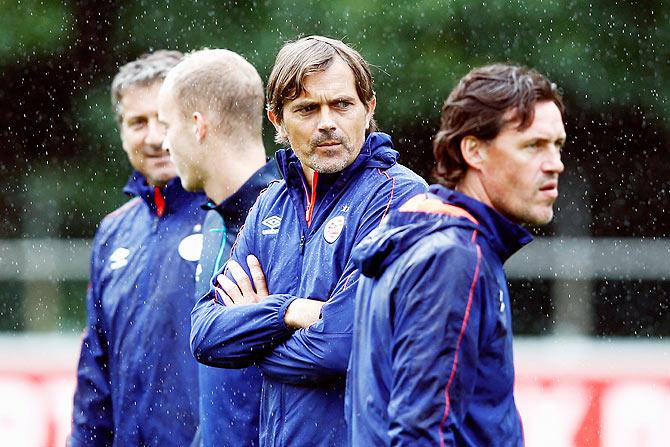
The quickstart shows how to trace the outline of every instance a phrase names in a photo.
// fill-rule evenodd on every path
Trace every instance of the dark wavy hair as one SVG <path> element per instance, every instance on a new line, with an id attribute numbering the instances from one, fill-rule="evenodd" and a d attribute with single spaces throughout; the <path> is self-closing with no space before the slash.
<path id="1" fill-rule="evenodd" d="M 554 101 L 563 115 L 564 109 L 562 98 L 555 84 L 535 70 L 511 64 L 493 64 L 474 69 L 461 79 L 442 106 L 441 127 L 433 140 L 433 152 L 436 164 L 433 174 L 438 183 L 453 189 L 462 180 L 468 168 L 461 151 L 460 145 L 463 138 L 470 136 L 485 141 L 493 140 L 507 123 L 518 121 L 517 129 L 522 130 L 530 126 L 534 118 L 535 105 L 539 102 Z"/>

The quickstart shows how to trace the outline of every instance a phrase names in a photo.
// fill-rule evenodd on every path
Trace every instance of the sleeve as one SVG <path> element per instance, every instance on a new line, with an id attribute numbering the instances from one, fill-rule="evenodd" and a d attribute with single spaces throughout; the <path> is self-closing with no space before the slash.
<path id="1" fill-rule="evenodd" d="M 476 245 L 476 251 L 457 247 L 439 257 L 436 253 L 408 269 L 399 281 L 400 285 L 393 298 L 394 314 L 392 344 L 392 381 L 388 405 L 390 446 L 456 445 L 452 426 L 462 424 L 469 403 L 472 398 L 479 354 L 478 348 L 482 297 L 485 293 L 480 273 L 482 260 L 480 248 Z M 444 266 L 449 266 L 447 275 Z"/>
<path id="2" fill-rule="evenodd" d="M 297 330 L 284 342 L 275 347 L 259 364 L 265 374 L 283 382 L 292 384 L 315 383 L 331 380 L 335 377 L 341 377 L 346 374 L 351 350 L 354 315 L 354 301 L 359 277 L 359 273 L 349 252 L 349 258 L 334 290 L 323 307 L 320 320 L 308 328 Z M 379 190 L 374 193 L 371 200 L 366 207 L 366 211 L 356 234 L 353 248 L 357 245 L 373 230 L 380 224 L 383 218 L 389 211 L 397 208 L 410 198 L 427 190 L 425 184 L 405 179 L 398 182 L 383 171 L 379 173 L 389 178 Z"/>
<path id="3" fill-rule="evenodd" d="M 257 304 L 226 307 L 213 289 L 217 276 L 225 271 L 225 266 L 213 276 L 209 292 L 199 299 L 191 313 L 191 328 L 190 339 L 192 352 L 197 361 L 207 365 L 225 368 L 244 368 L 249 366 L 278 344 L 290 336 L 291 331 L 284 323 L 284 315 L 289 304 L 296 298 L 286 294 L 274 294 Z M 245 231 L 245 228 L 254 228 L 258 213 L 259 203 L 257 202 L 248 215 L 244 226 L 240 231 L 231 253 L 231 259 L 235 260 L 246 269 L 246 256 L 254 252 L 254 241 L 253 232 Z"/>
<path id="4" fill-rule="evenodd" d="M 91 278 L 87 293 L 87 324 L 82 341 L 80 358 L 77 371 L 77 383 L 74 397 L 72 431 L 68 445 L 72 447 L 85 446 L 109 446 L 113 444 L 114 431 L 109 368 L 108 343 L 104 326 L 104 320 L 99 288 L 97 259 L 99 255 L 96 248 L 99 243 L 95 242 L 91 260 Z"/>

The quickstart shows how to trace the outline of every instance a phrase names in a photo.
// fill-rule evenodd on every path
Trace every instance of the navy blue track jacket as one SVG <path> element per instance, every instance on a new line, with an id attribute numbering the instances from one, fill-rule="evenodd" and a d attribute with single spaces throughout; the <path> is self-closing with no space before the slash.
<path id="1" fill-rule="evenodd" d="M 271 185 L 261 196 L 251 211 L 234 249 L 232 258 L 246 268 L 246 255 L 257 255 L 264 270 L 271 295 L 259 304 L 229 307 L 220 304 L 213 291 L 203 297 L 193 310 L 191 344 L 196 358 L 203 363 L 231 368 L 242 368 L 256 362 L 264 374 L 260 421 L 261 446 L 341 446 L 347 444 L 347 432 L 344 420 L 344 380 L 350 352 L 353 323 L 354 299 L 358 273 L 350 257 L 353 247 L 378 226 L 385 214 L 408 198 L 427 190 L 425 182 L 408 169 L 396 163 L 398 153 L 394 150 L 389 136 L 382 133 L 372 133 L 366 140 L 360 154 L 353 163 L 340 173 L 318 176 L 315 195 L 309 192 L 299 160 L 291 150 L 278 151 L 277 158 L 284 180 Z M 284 314 L 289 304 L 298 297 L 325 301 L 321 319 L 309 328 L 292 331 L 284 325 Z M 307 219 L 307 203 L 314 203 L 310 225 Z"/>
<path id="2" fill-rule="evenodd" d="M 200 403 L 200 434 L 203 446 L 231 447 L 258 446 L 258 431 L 262 378 L 259 368 L 255 366 L 242 369 L 223 369 L 200 364 L 199 369 Z M 280 177 L 276 164 L 273 159 L 257 171 L 233 194 L 218 205 L 209 202 L 206 208 L 209 209 L 202 229 L 204 239 L 202 256 L 197 270 L 196 301 L 209 291 L 212 275 L 219 270 L 228 259 L 234 242 L 248 212 L 263 189 L 267 188 L 268 184 Z"/>
<path id="3" fill-rule="evenodd" d="M 355 250 L 354 257 L 363 275 L 357 292 L 354 338 L 347 385 L 347 418 L 351 427 L 351 446 L 464 446 L 510 447 L 523 445 L 522 425 L 513 398 L 514 377 L 510 299 L 502 263 L 532 238 L 529 233 L 494 210 L 467 196 L 440 186 L 430 186 L 432 194 L 417 196 L 396 212 Z"/>
<path id="4" fill-rule="evenodd" d="M 193 360 L 188 343 L 191 310 L 193 306 L 194 276 L 202 245 L 201 224 L 205 215 L 200 205 L 205 201 L 204 195 L 185 192 L 178 178 L 173 179 L 162 190 L 149 186 L 142 174 L 134 173 L 123 192 L 136 197 L 103 219 L 95 236 L 91 260 L 91 275 L 87 298 L 88 320 L 83 339 L 77 375 L 77 385 L 74 398 L 73 427 L 70 442 L 71 446 L 184 446 L 190 443 L 198 423 L 197 363 Z"/>

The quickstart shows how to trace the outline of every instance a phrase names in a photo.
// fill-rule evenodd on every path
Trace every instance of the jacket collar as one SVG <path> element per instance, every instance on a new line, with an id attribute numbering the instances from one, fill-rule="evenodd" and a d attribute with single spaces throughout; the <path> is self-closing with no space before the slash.
<path id="1" fill-rule="evenodd" d="M 532 241 L 532 235 L 523 227 L 511 221 L 494 209 L 475 199 L 459 192 L 452 190 L 440 185 L 431 185 L 429 191 L 438 196 L 445 202 L 462 208 L 471 213 L 479 223 L 478 228 L 480 232 L 489 242 L 492 248 L 498 255 L 502 263 L 523 246 Z"/>
<path id="2" fill-rule="evenodd" d="M 157 207 L 155 199 L 155 191 L 156 187 L 148 184 L 146 178 L 139 171 L 134 171 L 131 175 L 126 185 L 123 190 L 124 193 L 132 197 L 140 197 L 147 205 L 151 209 L 152 213 L 157 214 Z M 185 201 L 189 201 L 194 195 L 184 190 L 178 177 L 174 177 L 164 187 L 160 188 L 160 193 L 164 200 L 164 208 L 163 215 L 169 214 L 180 208 Z"/>
<path id="3" fill-rule="evenodd" d="M 201 207 L 206 210 L 214 210 L 219 213 L 226 223 L 227 227 L 239 227 L 244 223 L 247 213 L 255 202 L 260 192 L 268 186 L 272 181 L 279 179 L 279 171 L 275 160 L 271 160 L 253 174 L 238 190 L 218 204 L 216 204 L 210 199 Z"/>

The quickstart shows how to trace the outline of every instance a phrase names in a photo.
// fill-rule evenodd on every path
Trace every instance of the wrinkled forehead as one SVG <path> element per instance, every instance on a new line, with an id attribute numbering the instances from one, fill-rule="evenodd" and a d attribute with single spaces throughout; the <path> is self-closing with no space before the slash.
<path id="1" fill-rule="evenodd" d="M 533 133 L 556 137 L 565 136 L 565 129 L 562 114 L 557 105 L 552 101 L 540 101 L 535 104 L 532 111 L 529 111 L 527 119 L 525 123 L 518 108 L 510 108 L 503 114 L 502 118 L 504 122 L 500 132 L 510 130 L 522 133 Z"/>

